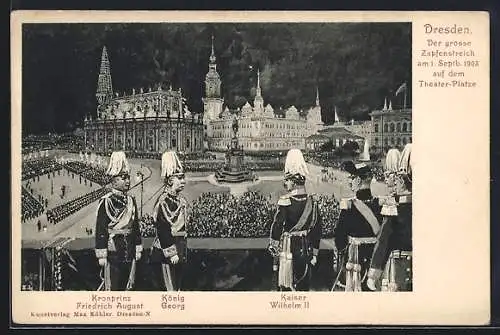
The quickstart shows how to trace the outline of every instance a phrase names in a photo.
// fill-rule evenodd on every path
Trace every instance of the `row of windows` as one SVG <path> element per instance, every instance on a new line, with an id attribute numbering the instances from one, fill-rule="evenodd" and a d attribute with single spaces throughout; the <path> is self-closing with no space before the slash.
<path id="1" fill-rule="evenodd" d="M 385 133 L 386 132 L 410 132 L 411 130 L 411 122 L 402 122 L 404 123 L 399 122 L 395 123 L 391 122 L 392 123 L 385 123 L 383 128 Z M 374 129 L 375 133 L 379 132 L 379 124 L 375 124 Z"/>
<path id="2" fill-rule="evenodd" d="M 305 124 L 298 125 L 294 124 L 282 124 L 264 123 L 264 128 L 273 129 L 301 129 L 307 128 Z M 214 125 L 213 128 L 215 130 L 232 129 L 232 125 Z M 242 123 L 241 126 L 242 129 L 249 129 L 253 128 L 251 124 Z"/>
<path id="3" fill-rule="evenodd" d="M 243 143 L 240 145 L 244 148 L 249 149 L 253 148 L 272 149 L 287 148 L 291 146 L 300 146 L 302 142 L 298 141 L 289 141 L 291 142 L 283 143 Z M 216 147 L 222 148 L 226 148 L 228 147 L 230 143 L 226 141 L 222 142 L 216 143 L 213 145 Z"/>
<path id="4" fill-rule="evenodd" d="M 148 150 L 152 151 L 153 149 L 154 151 L 154 140 L 149 138 L 147 141 Z M 137 139 L 135 148 L 139 149 L 143 149 L 143 142 L 141 138 L 140 138 L 138 139 Z M 126 148 L 129 149 L 133 148 L 132 143 L 133 143 L 132 139 L 128 138 L 126 141 Z M 171 148 L 176 148 L 177 146 L 177 139 L 173 138 L 172 138 L 170 142 Z M 191 145 L 191 139 L 186 137 L 185 142 L 185 148 L 189 149 Z M 118 147 L 122 147 L 123 143 L 120 139 L 116 141 L 116 146 Z M 198 142 L 196 138 L 194 140 L 194 147 L 197 148 L 198 146 Z M 111 142 L 108 143 L 108 148 L 113 148 L 114 144 Z M 89 144 L 93 144 L 93 141 L 88 141 Z"/>
<path id="5" fill-rule="evenodd" d="M 165 138 L 166 132 L 165 128 L 160 130 L 160 136 Z M 113 137 L 113 133 L 112 131 L 110 132 L 106 132 L 106 137 L 109 139 Z M 104 132 L 101 131 L 97 133 L 98 138 L 101 139 L 104 137 Z M 122 137 L 124 133 L 120 130 L 116 132 L 116 136 L 118 137 Z M 154 136 L 154 131 L 151 130 L 147 132 L 147 136 L 155 137 Z M 176 136 L 178 132 L 174 129 L 175 130 L 171 130 L 171 136 Z M 136 130 L 136 136 L 143 135 L 143 132 L 139 130 Z M 95 133 L 89 132 L 88 135 L 90 137 L 95 136 Z M 130 136 L 133 132 L 133 130 L 130 130 L 126 133 Z M 192 132 L 191 131 L 187 130 L 188 134 Z M 196 130 L 195 132 L 194 130 L 193 134 L 197 134 Z"/>
<path id="6" fill-rule="evenodd" d="M 301 137 L 305 137 L 305 135 L 299 133 L 293 132 L 289 133 L 260 133 L 258 137 L 280 138 Z M 214 138 L 232 138 L 234 134 L 214 132 L 212 136 Z M 250 133 L 244 132 L 239 134 L 240 136 L 238 137 L 249 137 L 253 135 Z"/>
<path id="7" fill-rule="evenodd" d="M 385 146 L 389 145 L 389 141 L 391 145 L 406 145 L 407 143 L 411 143 L 411 138 L 403 137 L 390 137 L 392 138 L 385 137 L 384 140 L 384 144 Z M 377 147 L 380 143 L 380 139 L 376 137 L 374 140 L 375 147 L 376 145 Z"/>

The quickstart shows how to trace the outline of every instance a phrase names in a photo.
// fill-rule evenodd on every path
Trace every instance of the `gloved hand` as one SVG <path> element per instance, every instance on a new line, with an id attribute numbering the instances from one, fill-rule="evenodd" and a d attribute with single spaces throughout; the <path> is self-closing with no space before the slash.
<path id="1" fill-rule="evenodd" d="M 179 256 L 177 255 L 175 255 L 171 257 L 170 260 L 172 264 L 177 264 L 179 261 Z"/>
<path id="2" fill-rule="evenodd" d="M 376 284 L 375 279 L 371 278 L 368 278 L 367 281 L 367 287 L 372 291 L 376 291 Z"/>
<path id="3" fill-rule="evenodd" d="M 279 251 L 275 246 L 271 245 L 269 245 L 268 248 L 268 250 L 273 257 L 278 257 L 279 255 Z"/>
<path id="4" fill-rule="evenodd" d="M 136 253 L 135 257 L 136 261 L 140 260 L 141 256 L 142 258 L 142 253 L 140 252 L 136 252 Z"/>
<path id="5" fill-rule="evenodd" d="M 100 266 L 104 267 L 107 263 L 107 259 L 105 258 L 99 258 L 98 261 Z"/>
<path id="6" fill-rule="evenodd" d="M 310 262 L 312 266 L 315 266 L 317 263 L 317 257 L 315 256 L 313 256 Z"/>

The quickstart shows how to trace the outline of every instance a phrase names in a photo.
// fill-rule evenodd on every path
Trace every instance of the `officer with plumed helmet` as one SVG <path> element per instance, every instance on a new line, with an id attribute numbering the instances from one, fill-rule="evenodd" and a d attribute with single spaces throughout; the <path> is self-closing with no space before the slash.
<path id="1" fill-rule="evenodd" d="M 354 197 L 345 198 L 341 199 L 340 206 L 341 210 L 338 223 L 335 228 L 334 235 L 335 246 L 340 256 L 342 268 L 339 272 L 333 290 L 338 286 L 344 286 L 345 291 L 367 291 L 364 279 L 369 266 L 369 261 L 380 227 L 381 217 L 379 200 L 372 195 L 371 188 L 371 183 L 373 175 L 371 168 L 365 163 L 355 164 L 352 160 L 344 163 L 343 168 L 349 175 L 351 188 L 354 193 Z"/>
<path id="2" fill-rule="evenodd" d="M 162 156 L 161 176 L 164 182 L 164 191 L 158 198 L 155 204 L 153 212 L 153 218 L 156 231 L 156 235 L 153 245 L 151 259 L 153 266 L 154 277 L 153 280 L 156 289 L 170 291 L 182 289 L 182 283 L 183 265 L 186 260 L 186 225 L 188 213 L 188 207 L 187 202 L 184 197 L 180 194 L 185 185 L 185 177 L 182 165 L 175 151 L 167 151 Z"/>
<path id="3" fill-rule="evenodd" d="M 140 258 L 143 250 L 136 202 L 134 197 L 126 193 L 130 187 L 130 169 L 125 153 L 120 151 L 112 153 L 106 174 L 112 177 L 110 192 L 103 196 L 99 201 L 96 220 L 95 251 L 99 264 L 103 269 L 103 286 L 104 290 L 120 291 L 125 290 L 130 290 L 134 288 L 136 263 Z"/>
<path id="4" fill-rule="evenodd" d="M 396 157 L 387 159 L 392 159 L 391 165 L 397 165 L 397 170 L 394 174 L 394 181 L 392 185 L 392 191 L 390 196 L 386 198 L 382 208 L 383 219 L 377 245 L 374 249 L 367 281 L 368 288 L 373 291 L 381 289 L 396 291 L 408 291 L 412 289 L 411 259 L 412 245 L 412 203 L 411 199 L 412 185 L 412 170 L 411 151 L 412 147 L 411 143 L 405 146 L 397 162 Z M 401 266 L 395 265 L 405 263 L 401 274 Z M 379 282 L 383 275 L 385 283 Z"/>
<path id="5" fill-rule="evenodd" d="M 319 249 L 321 234 L 321 217 L 318 209 L 318 205 L 311 195 L 306 194 L 305 184 L 308 169 L 300 149 L 291 149 L 287 154 L 284 171 L 284 186 L 287 193 L 279 198 L 277 210 L 270 230 L 269 252 L 279 261 L 274 265 L 278 277 L 277 282 L 278 290 L 287 291 L 306 291 L 310 290 L 312 267 L 316 265 Z"/>

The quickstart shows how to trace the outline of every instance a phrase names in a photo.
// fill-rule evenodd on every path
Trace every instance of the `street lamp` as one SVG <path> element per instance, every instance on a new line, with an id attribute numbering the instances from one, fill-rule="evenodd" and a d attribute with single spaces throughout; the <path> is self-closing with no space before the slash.
<path id="1" fill-rule="evenodd" d="M 143 201 L 143 187 L 144 175 L 142 171 L 143 165 L 141 162 L 140 171 L 137 172 L 137 181 L 140 181 L 141 188 L 140 199 L 140 216 L 142 219 Z"/>
<path id="2" fill-rule="evenodd" d="M 54 189 L 53 180 L 55 178 L 51 178 L 51 195 L 55 194 L 54 193 Z M 54 171 L 54 165 L 52 165 L 52 171 Z"/>

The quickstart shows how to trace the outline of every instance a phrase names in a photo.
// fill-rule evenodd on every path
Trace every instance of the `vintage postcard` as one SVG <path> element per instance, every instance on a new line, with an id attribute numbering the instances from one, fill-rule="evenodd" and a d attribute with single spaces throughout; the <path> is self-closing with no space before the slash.
<path id="1" fill-rule="evenodd" d="M 89 325 L 132 324 L 174 325 L 178 324 L 415 325 L 485 325 L 490 319 L 489 196 L 489 15 L 483 12 L 197 12 L 21 11 L 11 13 L 12 43 L 12 319 L 18 325 L 41 324 Z"/>

